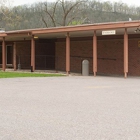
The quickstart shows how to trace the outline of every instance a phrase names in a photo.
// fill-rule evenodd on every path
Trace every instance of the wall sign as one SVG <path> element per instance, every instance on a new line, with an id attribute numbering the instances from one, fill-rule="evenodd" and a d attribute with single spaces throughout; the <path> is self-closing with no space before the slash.
<path id="1" fill-rule="evenodd" d="M 116 30 L 110 30 L 106 31 L 102 31 L 102 35 L 115 35 L 116 34 Z"/>

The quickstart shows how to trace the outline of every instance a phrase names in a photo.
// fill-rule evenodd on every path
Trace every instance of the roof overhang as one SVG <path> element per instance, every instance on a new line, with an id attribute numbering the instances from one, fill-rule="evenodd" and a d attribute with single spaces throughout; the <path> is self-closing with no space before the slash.
<path id="1" fill-rule="evenodd" d="M 127 28 L 140 27 L 140 21 L 137 21 L 133 22 L 127 22 L 109 23 L 91 24 L 85 25 L 75 26 L 61 27 L 57 28 L 59 27 L 55 28 L 46 28 L 48 29 L 44 28 L 46 29 L 36 30 L 32 31 L 32 33 L 33 35 L 40 34 L 54 33 L 71 32 L 84 31 L 99 30 L 117 29 L 122 28 Z"/>
<path id="2" fill-rule="evenodd" d="M 8 35 L 5 33 L 0 33 L 0 37 L 6 37 Z"/>
<path id="3" fill-rule="evenodd" d="M 95 30 L 96 30 L 97 36 L 102 36 L 102 31 L 105 30 L 103 31 L 111 30 L 115 30 L 116 32 L 115 36 L 116 35 L 123 35 L 124 33 L 125 28 L 127 28 L 128 35 L 129 34 L 140 34 L 140 32 L 135 32 L 135 30 L 140 28 L 140 21 L 129 21 L 127 22 L 122 22 L 108 23 L 90 24 L 86 25 L 70 26 L 61 27 L 49 28 L 31 29 L 14 31 L 10 31 L 3 33 L 0 34 L 0 38 L 5 37 L 7 41 L 27 40 L 30 40 L 32 36 L 33 35 L 38 37 L 39 38 L 48 39 L 53 38 L 65 38 L 69 31 L 70 37 L 82 37 L 93 36 Z"/>

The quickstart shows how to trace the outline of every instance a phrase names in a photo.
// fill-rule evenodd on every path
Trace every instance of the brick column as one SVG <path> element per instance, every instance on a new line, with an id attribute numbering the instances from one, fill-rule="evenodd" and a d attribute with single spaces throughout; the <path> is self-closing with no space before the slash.
<path id="1" fill-rule="evenodd" d="M 97 70 L 97 40 L 96 31 L 94 31 L 93 42 L 93 70 L 94 76 L 96 76 Z"/>
<path id="2" fill-rule="evenodd" d="M 5 71 L 6 67 L 6 48 L 5 41 L 5 37 L 3 37 L 2 48 L 2 70 Z"/>
<path id="3" fill-rule="evenodd" d="M 66 40 L 66 73 L 69 74 L 70 72 L 70 40 L 69 33 L 67 33 Z"/>
<path id="4" fill-rule="evenodd" d="M 35 43 L 34 36 L 32 36 L 31 41 L 31 68 L 34 73 L 35 70 Z"/>
<path id="5" fill-rule="evenodd" d="M 15 72 L 16 70 L 16 42 L 14 42 L 13 49 L 13 66 Z"/>
<path id="6" fill-rule="evenodd" d="M 127 30 L 125 27 L 124 38 L 124 77 L 127 78 L 128 68 L 128 37 Z"/>

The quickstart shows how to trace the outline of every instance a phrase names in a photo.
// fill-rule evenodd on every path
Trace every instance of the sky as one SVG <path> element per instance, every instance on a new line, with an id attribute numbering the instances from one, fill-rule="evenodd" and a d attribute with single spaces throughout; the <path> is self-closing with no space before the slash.
<path id="1" fill-rule="evenodd" d="M 98 0 L 101 1 L 105 1 L 118 2 L 127 3 L 129 6 L 134 5 L 136 6 L 140 6 L 140 0 L 120 0 L 122 1 L 114 0 Z M 14 5 L 18 6 L 17 5 L 27 4 L 31 4 L 37 2 L 41 2 L 46 1 L 48 0 L 13 0 L 14 1 L 13 4 Z M 50 1 L 52 0 L 49 0 Z M 53 0 L 53 1 L 54 1 L 55 0 Z"/>

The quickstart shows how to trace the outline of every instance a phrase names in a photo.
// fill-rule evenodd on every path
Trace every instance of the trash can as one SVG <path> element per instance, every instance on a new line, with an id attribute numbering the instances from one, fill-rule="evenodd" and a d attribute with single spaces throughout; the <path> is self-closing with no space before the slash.
<path id="1" fill-rule="evenodd" d="M 89 61 L 87 60 L 83 60 L 82 63 L 82 75 L 85 76 L 89 76 Z"/>

